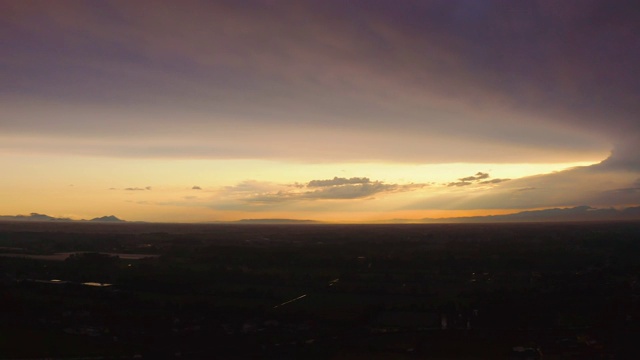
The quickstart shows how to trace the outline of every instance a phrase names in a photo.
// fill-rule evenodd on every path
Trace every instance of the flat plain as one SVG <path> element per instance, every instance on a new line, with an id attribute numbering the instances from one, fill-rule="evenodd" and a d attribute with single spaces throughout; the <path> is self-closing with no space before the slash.
<path id="1" fill-rule="evenodd" d="M 488 224 L 366 225 L 153 224 L 149 223 L 104 224 L 63 222 L 23 223 L 1 222 L 0 227 L 0 315 L 0 358 L 222 358 L 431 358 L 435 359 L 524 358 L 622 358 L 634 352 L 640 329 L 640 261 L 640 226 L 639 222 Z"/>

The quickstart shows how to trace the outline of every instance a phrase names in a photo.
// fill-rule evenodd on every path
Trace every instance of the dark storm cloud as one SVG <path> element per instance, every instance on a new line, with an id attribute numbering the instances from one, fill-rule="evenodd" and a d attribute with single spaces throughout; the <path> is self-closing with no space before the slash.
<path id="1" fill-rule="evenodd" d="M 629 134 L 618 137 L 621 141 L 614 149 L 610 157 L 598 165 L 594 166 L 594 170 L 597 171 L 627 170 L 640 171 L 640 156 L 637 155 L 640 153 L 640 137 L 637 133 L 631 132 Z"/>
<path id="2" fill-rule="evenodd" d="M 388 159 L 396 161 L 437 161 L 447 154 L 447 161 L 501 161 L 506 158 L 534 161 L 544 156 L 573 158 L 600 153 L 608 143 L 616 146 L 610 164 L 635 167 L 639 141 L 640 85 L 638 77 L 640 16 L 635 1 L 447 1 L 202 1 L 68 2 L 64 3 L 4 1 L 0 3 L 0 60 L 2 83 L 8 91 L 1 93 L 0 104 L 7 110 L 0 123 L 7 137 L 40 135 L 67 139 L 66 146 L 85 146 L 77 139 L 109 133 L 118 136 L 128 130 L 151 139 L 161 134 L 218 135 L 215 140 L 234 138 L 244 151 L 231 151 L 224 146 L 200 154 L 197 150 L 207 139 L 195 144 L 188 140 L 151 156 L 172 156 L 237 157 L 295 157 L 289 152 L 270 151 L 272 137 L 259 137 L 261 131 L 279 124 L 295 130 L 317 125 L 362 136 L 364 128 L 387 134 L 394 152 L 384 151 L 375 137 L 366 146 L 350 147 L 353 142 L 339 142 L 334 153 L 322 155 L 327 140 L 302 131 L 305 147 L 297 152 L 301 158 L 364 159 Z M 136 156 L 140 150 L 125 146 L 126 154 L 116 151 L 122 144 L 95 150 L 113 156 Z M 31 108 L 50 108 L 58 104 L 70 105 L 64 112 L 32 117 Z M 429 147 L 430 140 L 440 137 L 460 140 Z M 80 104 L 88 107 L 95 116 L 76 116 Z M 284 131 L 275 141 L 285 142 L 293 138 Z M 241 124 L 245 137 L 235 134 L 233 124 Z M 464 144 L 474 147 L 474 152 L 457 150 Z M 196 120 L 187 112 L 207 114 Z M 139 122 L 139 112 L 149 115 Z M 13 149 L 23 149 L 25 144 L 16 144 Z"/>

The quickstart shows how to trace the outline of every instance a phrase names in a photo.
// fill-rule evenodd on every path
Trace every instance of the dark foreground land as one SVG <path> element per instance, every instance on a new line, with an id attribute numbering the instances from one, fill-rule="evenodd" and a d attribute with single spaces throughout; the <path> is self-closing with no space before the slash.
<path id="1" fill-rule="evenodd" d="M 640 357 L 640 222 L 553 224 L 393 225 L 213 225 L 46 223 L 6 223 L 0 225 L 0 358 L 172 358 L 195 359 L 228 358 L 406 359 L 415 358 L 450 359 L 619 359 Z"/>

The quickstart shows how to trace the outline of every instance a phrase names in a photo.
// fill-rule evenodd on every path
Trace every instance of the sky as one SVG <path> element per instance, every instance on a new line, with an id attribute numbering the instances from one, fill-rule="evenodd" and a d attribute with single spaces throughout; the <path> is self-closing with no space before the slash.
<path id="1" fill-rule="evenodd" d="M 388 0 L 316 1 L 0 1 L 0 215 L 39 213 L 77 219 L 112 215 L 135 221 L 195 222 L 266 218 L 306 219 L 336 222 L 363 222 L 511 213 L 524 210 L 585 205 L 618 208 L 640 205 L 640 8 L 626 0 L 418 1 Z"/>

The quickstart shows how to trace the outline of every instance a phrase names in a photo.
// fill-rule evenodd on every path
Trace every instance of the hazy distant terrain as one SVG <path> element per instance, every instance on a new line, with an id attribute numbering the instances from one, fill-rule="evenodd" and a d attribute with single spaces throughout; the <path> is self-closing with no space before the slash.
<path id="1" fill-rule="evenodd" d="M 556 208 L 533 211 L 524 211 L 511 214 L 468 217 L 434 218 L 426 218 L 418 220 L 398 219 L 383 221 L 378 223 L 472 223 L 513 222 L 557 222 L 636 220 L 640 220 L 640 207 L 630 207 L 619 210 L 612 208 L 595 208 L 588 206 L 579 206 L 570 208 Z M 32 213 L 28 215 L 8 215 L 0 216 L 0 221 L 22 221 L 45 222 L 49 221 L 112 222 L 126 222 L 113 215 L 100 217 L 89 220 L 73 220 L 69 218 L 59 218 L 37 213 Z M 322 223 L 314 220 L 256 218 L 225 222 L 211 222 L 209 223 L 250 224 L 272 224 L 276 225 L 295 224 L 317 224 Z"/>

